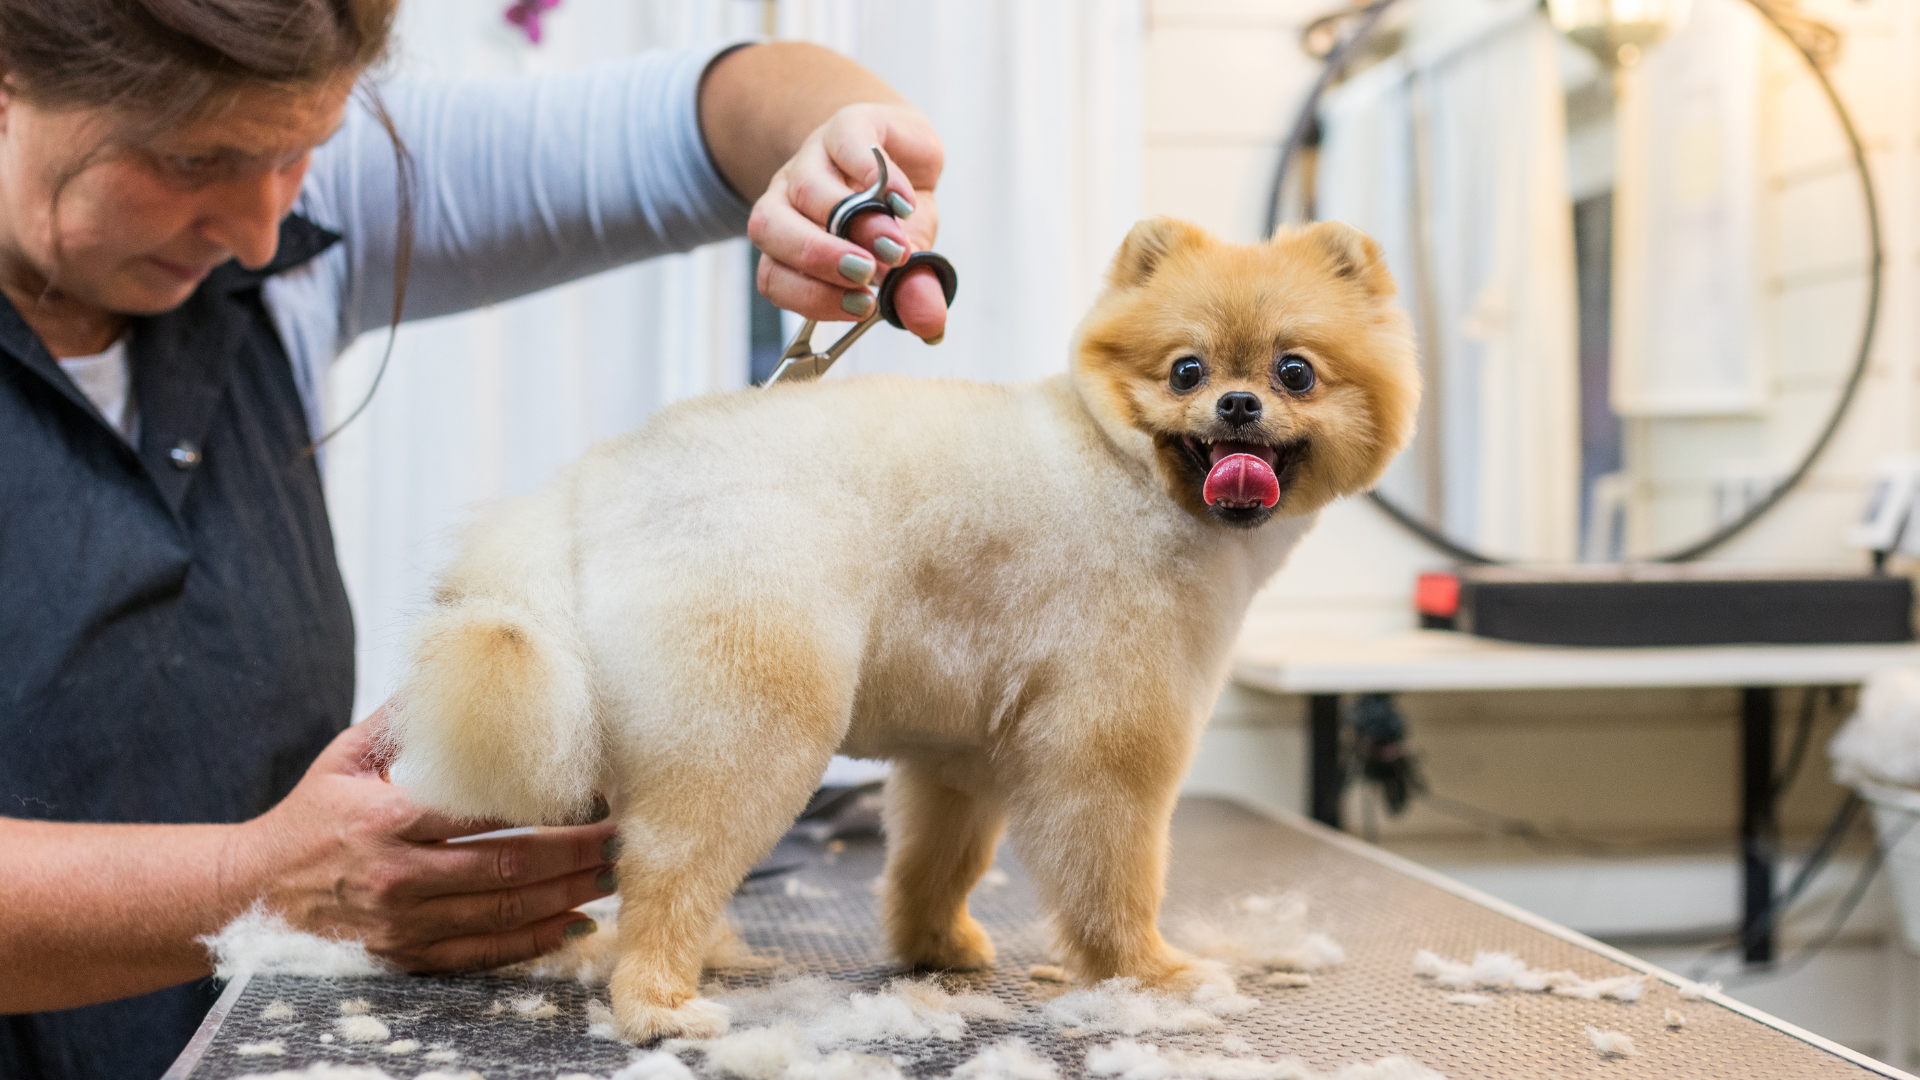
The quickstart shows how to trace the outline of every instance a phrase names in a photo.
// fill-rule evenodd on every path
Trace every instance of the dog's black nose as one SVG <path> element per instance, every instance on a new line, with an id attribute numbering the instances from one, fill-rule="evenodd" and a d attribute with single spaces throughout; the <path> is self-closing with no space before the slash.
<path id="1" fill-rule="evenodd" d="M 1260 399 L 1254 394 L 1242 391 L 1227 393 L 1219 398 L 1216 407 L 1217 416 L 1231 426 L 1241 426 L 1258 420 L 1261 414 L 1262 406 Z"/>

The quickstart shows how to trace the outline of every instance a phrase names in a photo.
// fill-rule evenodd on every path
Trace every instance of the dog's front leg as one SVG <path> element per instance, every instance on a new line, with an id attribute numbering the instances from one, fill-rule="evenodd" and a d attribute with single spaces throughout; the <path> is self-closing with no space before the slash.
<path id="1" fill-rule="evenodd" d="M 1118 691 L 1078 709 L 1049 708 L 1023 722 L 1023 738 L 1004 769 L 1012 840 L 1052 915 L 1062 958 L 1077 977 L 1086 982 L 1129 976 L 1148 986 L 1183 992 L 1228 978 L 1165 943 L 1156 924 L 1164 892 L 1170 819 L 1194 741 L 1189 724 L 1175 709 L 1153 710 L 1114 704 L 1152 700 L 1148 694 Z"/>

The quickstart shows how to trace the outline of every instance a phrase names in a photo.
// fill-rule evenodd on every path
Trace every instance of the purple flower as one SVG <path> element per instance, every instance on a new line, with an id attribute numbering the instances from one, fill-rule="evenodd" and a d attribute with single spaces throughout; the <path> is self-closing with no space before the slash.
<path id="1" fill-rule="evenodd" d="M 559 5 L 560 0 L 515 0 L 505 9 L 504 16 L 508 22 L 520 27 L 526 34 L 531 43 L 538 44 L 542 37 L 541 17 L 544 12 L 552 10 Z"/>

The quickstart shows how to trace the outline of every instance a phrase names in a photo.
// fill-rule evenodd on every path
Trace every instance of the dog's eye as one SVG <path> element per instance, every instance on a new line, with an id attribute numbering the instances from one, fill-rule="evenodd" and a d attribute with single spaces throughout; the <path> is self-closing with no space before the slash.
<path id="1" fill-rule="evenodd" d="M 1196 357 L 1189 356 L 1180 358 L 1173 364 L 1168 384 L 1174 391 L 1182 393 L 1190 392 L 1201 384 L 1206 374 L 1206 369 L 1203 363 Z"/>
<path id="2" fill-rule="evenodd" d="M 1275 380 L 1279 386 L 1294 394 L 1306 393 L 1315 385 L 1316 377 L 1313 367 L 1307 360 L 1299 356 L 1290 354 L 1278 359 L 1275 368 Z"/>

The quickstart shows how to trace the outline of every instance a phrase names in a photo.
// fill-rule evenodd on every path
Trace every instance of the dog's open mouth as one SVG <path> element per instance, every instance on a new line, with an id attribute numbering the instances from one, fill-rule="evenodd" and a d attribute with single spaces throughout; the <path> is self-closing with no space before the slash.
<path id="1" fill-rule="evenodd" d="M 1304 442 L 1292 442 L 1276 446 L 1263 443 L 1232 441 L 1208 442 L 1186 435 L 1179 444 L 1197 471 L 1205 476 L 1201 497 L 1208 506 L 1224 511 L 1249 511 L 1272 508 L 1278 503 L 1291 479 L 1292 466 L 1304 447 Z"/>

